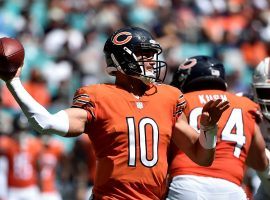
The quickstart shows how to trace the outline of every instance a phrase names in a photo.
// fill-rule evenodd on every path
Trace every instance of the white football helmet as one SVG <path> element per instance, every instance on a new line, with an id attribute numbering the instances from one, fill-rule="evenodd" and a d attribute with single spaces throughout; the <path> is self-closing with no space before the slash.
<path id="1" fill-rule="evenodd" d="M 255 70 L 253 74 L 253 79 L 252 84 L 253 88 L 254 96 L 255 101 L 260 105 L 262 113 L 269 121 L 270 119 L 270 57 L 267 57 L 263 60 L 257 65 Z"/>

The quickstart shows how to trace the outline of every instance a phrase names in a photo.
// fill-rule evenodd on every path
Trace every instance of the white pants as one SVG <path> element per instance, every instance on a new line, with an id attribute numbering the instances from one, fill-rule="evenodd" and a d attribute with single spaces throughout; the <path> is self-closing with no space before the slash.
<path id="1" fill-rule="evenodd" d="M 209 177 L 205 177 L 188 175 L 180 175 L 182 176 L 177 176 L 173 178 L 172 182 L 170 184 L 167 200 L 246 200 L 247 197 L 243 189 L 239 186 L 233 183 L 223 179 Z"/>
<path id="2" fill-rule="evenodd" d="M 9 188 L 8 195 L 8 200 L 36 200 L 40 199 L 40 195 L 38 187 L 34 186 L 29 186 L 31 187 L 19 188 Z"/>
<path id="3" fill-rule="evenodd" d="M 6 157 L 2 156 L 0 156 L 0 199 L 7 199 L 8 191 L 8 184 L 7 180 L 8 168 L 8 161 Z"/>
<path id="4" fill-rule="evenodd" d="M 41 200 L 62 200 L 62 196 L 57 192 L 42 192 L 41 195 Z"/>

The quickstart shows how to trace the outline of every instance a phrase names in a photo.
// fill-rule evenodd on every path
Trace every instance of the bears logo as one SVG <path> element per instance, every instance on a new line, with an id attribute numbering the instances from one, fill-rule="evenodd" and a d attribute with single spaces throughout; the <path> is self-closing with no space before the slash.
<path id="1" fill-rule="evenodd" d="M 121 32 L 117 34 L 116 34 L 113 38 L 112 42 L 116 45 L 122 45 L 128 43 L 132 38 L 132 34 L 129 32 Z"/>

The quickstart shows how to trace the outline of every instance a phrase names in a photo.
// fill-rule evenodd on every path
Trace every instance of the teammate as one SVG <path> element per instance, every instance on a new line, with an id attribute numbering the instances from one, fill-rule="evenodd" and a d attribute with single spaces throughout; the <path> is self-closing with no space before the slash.
<path id="1" fill-rule="evenodd" d="M 0 195 L 0 200 L 7 200 L 8 196 L 8 182 L 7 178 L 8 168 L 8 161 L 6 157 L 1 154 L 3 154 L 1 150 L 1 139 L 3 138 L 3 134 L 6 133 L 7 133 L 4 127 L 4 124 L 6 121 L 3 120 L 5 116 L 3 111 L 2 110 L 2 99 L 0 94 L 0 188 L 1 186 Z M 5 128 L 8 124 L 6 122 L 5 126 Z M 1 92 L 1 88 L 0 86 L 0 90 Z M 12 127 L 11 125 L 10 127 Z"/>
<path id="2" fill-rule="evenodd" d="M 61 194 L 60 193 L 57 187 L 56 182 L 57 168 L 60 164 L 62 159 L 64 156 L 64 148 L 63 143 L 55 139 L 49 135 L 44 135 L 41 137 L 42 143 L 42 149 L 39 153 L 38 161 L 39 177 L 39 183 L 41 195 L 41 200 L 48 200 L 46 199 L 55 200 L 62 200 Z"/>
<path id="3" fill-rule="evenodd" d="M 268 159 L 270 159 L 270 152 L 269 154 L 270 146 L 270 91 L 270 57 L 267 57 L 258 64 L 254 72 L 253 77 L 253 84 L 252 82 L 254 97 L 255 101 L 259 104 L 262 112 L 263 116 L 262 120 L 260 124 L 260 127 L 262 131 L 264 139 L 266 143 L 266 152 L 268 156 Z M 270 199 L 270 169 L 269 165 L 267 169 L 263 172 L 259 172 L 257 173 L 261 181 L 260 185 L 256 194 L 255 195 L 254 199 L 257 200 L 263 200 Z"/>
<path id="4" fill-rule="evenodd" d="M 73 99 L 72 107 L 51 115 L 46 109 L 39 104 L 25 91 L 19 79 L 20 69 L 13 79 L 3 77 L 8 87 L 32 125 L 37 131 L 43 134 L 56 134 L 67 137 L 73 137 L 85 133 L 89 136 L 93 144 L 97 161 L 96 173 L 92 199 L 162 199 L 166 190 L 166 181 L 168 164 L 167 159 L 167 152 L 171 138 L 186 153 L 197 163 L 207 166 L 212 163 L 215 151 L 215 144 L 216 124 L 222 114 L 229 106 L 229 102 L 221 99 L 210 101 L 203 107 L 203 114 L 200 122 L 204 128 L 200 135 L 189 125 L 181 114 L 185 106 L 185 101 L 183 95 L 178 89 L 168 85 L 158 84 L 165 78 L 166 63 L 157 59 L 162 50 L 160 46 L 146 30 L 136 27 L 126 27 L 115 32 L 109 37 L 104 46 L 104 51 L 107 63 L 107 72 L 116 77 L 115 84 L 100 84 L 82 87 L 77 90 Z"/>
<path id="5" fill-rule="evenodd" d="M 21 126 L 19 121 L 19 117 L 16 116 L 14 123 L 15 131 L 10 135 L 0 135 L 0 157 L 5 157 L 7 160 L 8 170 L 5 171 L 8 173 L 3 176 L 7 177 L 7 189 L 8 187 L 7 196 L 7 200 L 22 200 L 26 199 L 29 200 L 33 200 L 40 199 L 40 195 L 38 185 L 38 179 L 37 162 L 38 155 L 41 149 L 41 141 L 29 134 L 27 130 Z"/>
<path id="6" fill-rule="evenodd" d="M 77 199 L 78 198 L 88 200 L 92 193 L 93 185 L 94 185 L 96 162 L 96 158 L 91 140 L 90 141 L 88 135 L 84 134 L 83 134 L 76 138 L 77 139 L 72 150 L 71 158 L 70 159 L 72 163 L 72 170 L 76 177 L 77 177 L 75 181 L 79 183 L 75 185 L 80 185 L 80 186 L 76 188 Z"/>
<path id="7" fill-rule="evenodd" d="M 172 85 L 182 89 L 186 99 L 187 106 L 184 112 L 188 119 L 190 125 L 199 132 L 201 127 L 198 123 L 202 110 L 202 106 L 212 99 L 220 98 L 230 102 L 230 108 L 224 113 L 219 121 L 218 126 L 217 142 L 215 159 L 210 167 L 206 167 L 200 166 L 191 161 L 183 152 L 174 147 L 172 151 L 172 160 L 169 172 L 171 181 L 167 199 L 174 200 L 217 199 L 227 200 L 236 199 L 246 199 L 246 195 L 244 191 L 241 187 L 246 162 L 255 169 L 262 171 L 266 169 L 268 161 L 264 151 L 265 144 L 258 125 L 255 120 L 255 111 L 259 109 L 257 104 L 245 97 L 239 97 L 226 91 L 227 85 L 225 81 L 225 72 L 223 64 L 211 57 L 205 56 L 196 56 L 187 59 L 184 63 L 180 65 L 173 77 Z"/>

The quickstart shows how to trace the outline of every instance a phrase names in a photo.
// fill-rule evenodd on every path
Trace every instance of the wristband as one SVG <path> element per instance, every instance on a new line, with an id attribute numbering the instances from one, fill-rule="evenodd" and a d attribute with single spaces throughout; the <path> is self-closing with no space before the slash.
<path id="1" fill-rule="evenodd" d="M 201 125 L 200 126 L 200 130 L 199 141 L 202 147 L 206 149 L 212 149 L 216 147 L 217 135 L 217 125 L 215 124 L 214 126 L 208 127 Z"/>

